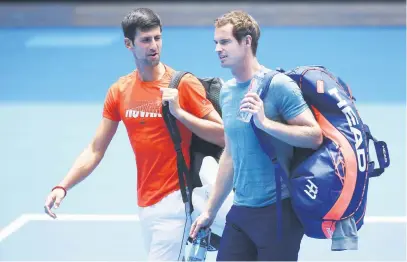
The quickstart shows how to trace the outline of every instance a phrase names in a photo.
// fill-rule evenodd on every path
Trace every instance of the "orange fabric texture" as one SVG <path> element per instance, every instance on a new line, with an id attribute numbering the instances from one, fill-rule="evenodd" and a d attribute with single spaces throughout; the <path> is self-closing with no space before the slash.
<path id="1" fill-rule="evenodd" d="M 138 205 L 142 207 L 150 206 L 158 202 L 167 195 L 179 189 L 176 156 L 173 143 L 162 116 L 162 96 L 159 88 L 167 88 L 174 72 L 172 68 L 166 66 L 166 72 L 160 80 L 148 82 L 143 82 L 139 76 L 137 70 L 121 78 L 109 88 L 104 104 L 103 117 L 116 121 L 123 121 L 126 128 L 131 145 L 136 158 L 137 172 L 137 187 Z M 202 118 L 214 109 L 210 101 L 206 98 L 205 89 L 197 78 L 189 74 L 182 78 L 178 88 L 180 105 L 184 110 L 197 117 Z M 182 149 L 188 168 L 190 164 L 189 150 L 192 133 L 181 122 L 177 121 L 182 140 Z"/>

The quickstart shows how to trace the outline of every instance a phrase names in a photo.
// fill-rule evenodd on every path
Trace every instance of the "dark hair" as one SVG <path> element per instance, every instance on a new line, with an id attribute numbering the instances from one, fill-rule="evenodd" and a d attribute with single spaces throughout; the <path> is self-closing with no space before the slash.
<path id="1" fill-rule="evenodd" d="M 232 33 L 236 40 L 241 43 L 242 39 L 248 35 L 252 36 L 252 42 L 251 46 L 253 55 L 256 56 L 257 49 L 260 36 L 260 29 L 258 24 L 256 20 L 251 16 L 247 12 L 238 10 L 234 10 L 227 13 L 223 15 L 215 20 L 215 27 L 219 28 L 228 24 L 230 24 L 233 26 Z"/>
<path id="2" fill-rule="evenodd" d="M 155 12 L 150 9 L 146 8 L 138 8 L 133 10 L 128 14 L 124 18 L 121 24 L 124 35 L 124 37 L 129 38 L 134 44 L 134 41 L 137 29 L 141 31 L 147 31 L 156 27 L 160 27 L 160 30 L 162 30 L 162 25 L 160 17 Z"/>

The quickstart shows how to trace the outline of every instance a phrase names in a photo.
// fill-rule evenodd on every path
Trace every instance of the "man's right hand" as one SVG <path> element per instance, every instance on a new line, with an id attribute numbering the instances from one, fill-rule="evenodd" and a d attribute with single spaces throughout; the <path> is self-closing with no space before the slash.
<path id="1" fill-rule="evenodd" d="M 78 183 L 83 180 L 95 169 L 102 159 L 113 137 L 117 130 L 119 123 L 118 121 L 114 121 L 107 118 L 103 118 L 97 129 L 96 134 L 92 141 L 79 156 L 76 160 L 72 168 L 71 168 L 66 176 L 59 184 L 65 186 L 65 189 L 71 188 Z M 56 186 L 48 196 L 45 202 L 44 210 L 51 218 L 56 218 L 56 215 L 51 211 L 53 207 L 58 208 L 65 195 L 65 190 Z"/>
<path id="2" fill-rule="evenodd" d="M 65 196 L 65 192 L 64 190 L 60 188 L 55 188 L 57 189 L 52 190 L 50 194 L 48 196 L 45 203 L 44 208 L 45 213 L 46 213 L 51 217 L 55 219 L 57 215 L 50 210 L 54 207 L 56 209 L 58 208 Z"/>
<path id="3" fill-rule="evenodd" d="M 209 227 L 213 224 L 215 217 L 215 215 L 212 215 L 205 211 L 195 220 L 191 227 L 190 233 L 190 237 L 193 239 L 195 239 L 200 229 Z"/>

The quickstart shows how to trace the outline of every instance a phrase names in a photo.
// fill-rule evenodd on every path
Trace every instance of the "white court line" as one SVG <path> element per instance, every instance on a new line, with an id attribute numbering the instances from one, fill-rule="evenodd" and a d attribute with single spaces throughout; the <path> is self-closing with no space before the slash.
<path id="1" fill-rule="evenodd" d="M 56 221 L 54 222 L 63 221 L 109 221 L 113 222 L 122 221 L 132 221 L 137 222 L 140 220 L 138 215 L 128 215 L 124 214 L 120 215 L 110 214 L 59 214 L 56 219 L 52 219 L 52 218 L 45 214 L 23 214 L 7 226 L 0 231 L 0 242 L 4 241 L 10 235 L 17 231 L 23 226 L 30 221 Z M 384 216 L 368 216 L 364 218 L 365 223 L 407 223 L 407 217 L 403 216 L 388 217 Z"/>
<path id="2" fill-rule="evenodd" d="M 45 214 L 23 214 L 0 231 L 0 242 L 4 241 L 6 238 L 17 231 L 27 223 L 30 221 L 56 221 L 54 222 L 61 221 L 132 221 L 139 222 L 139 215 L 124 215 L 104 214 L 100 215 L 96 214 L 59 214 L 56 219 L 54 219 Z"/>
<path id="3" fill-rule="evenodd" d="M 10 235 L 18 230 L 25 224 L 29 221 L 26 217 L 27 216 L 23 214 L 0 231 L 0 242 L 7 238 Z"/>
<path id="4" fill-rule="evenodd" d="M 139 216 L 137 215 L 128 215 L 124 214 L 120 215 L 110 214 L 58 214 L 56 219 L 54 219 L 45 214 L 25 214 L 29 221 L 139 221 Z"/>
<path id="5" fill-rule="evenodd" d="M 111 222 L 118 221 L 140 221 L 139 216 L 135 214 L 134 215 L 128 214 L 61 214 L 57 215 L 57 219 L 51 219 L 48 215 L 44 214 L 25 214 L 21 217 L 25 217 L 27 221 L 113 221 Z M 403 216 L 366 216 L 364 219 L 365 223 L 407 223 L 407 217 Z"/>

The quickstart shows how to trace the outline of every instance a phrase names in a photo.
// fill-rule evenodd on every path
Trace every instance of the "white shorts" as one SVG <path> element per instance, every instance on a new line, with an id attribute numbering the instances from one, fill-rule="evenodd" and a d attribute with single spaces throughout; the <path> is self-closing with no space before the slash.
<path id="1" fill-rule="evenodd" d="M 143 235 L 143 239 L 148 256 L 148 260 L 153 261 L 174 261 L 183 260 L 185 255 L 185 248 L 188 238 L 192 221 L 198 217 L 205 207 L 214 183 L 218 168 L 217 162 L 212 157 L 206 157 L 203 161 L 200 176 L 204 187 L 195 188 L 193 192 L 192 198 L 194 209 L 192 217 L 186 213 L 185 205 L 182 200 L 181 191 L 176 191 L 168 195 L 155 205 L 138 209 Z M 225 225 L 226 215 L 233 203 L 233 197 L 231 193 L 220 209 L 211 228 L 212 232 L 222 236 L 223 229 Z"/>

